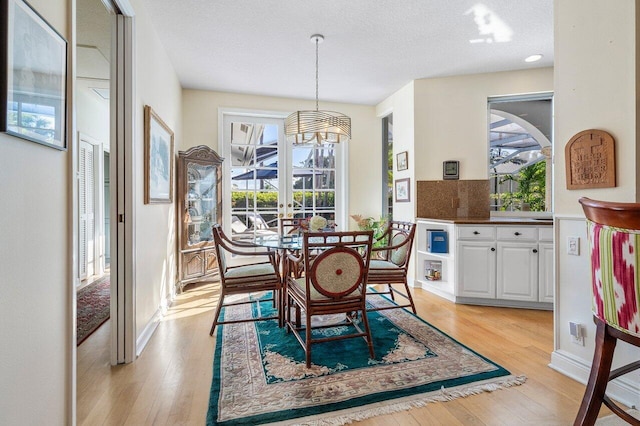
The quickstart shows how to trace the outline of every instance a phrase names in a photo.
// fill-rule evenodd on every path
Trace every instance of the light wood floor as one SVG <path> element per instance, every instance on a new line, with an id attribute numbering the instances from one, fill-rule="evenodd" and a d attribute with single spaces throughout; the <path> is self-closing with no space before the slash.
<path id="1" fill-rule="evenodd" d="M 113 367 L 109 363 L 109 322 L 91 336 L 78 348 L 77 420 L 79 425 L 205 425 L 212 374 L 212 362 L 215 339 L 208 335 L 217 298 L 217 287 L 214 283 L 188 287 L 171 308 L 138 360 L 131 364 Z M 547 367 L 553 347 L 553 320 L 551 312 L 543 311 L 456 305 L 416 288 L 414 292 L 419 315 L 443 331 L 517 375 L 524 374 L 528 378 L 525 384 L 508 389 L 459 399 L 444 403 L 432 403 L 422 408 L 374 418 L 358 423 L 362 425 L 571 425 L 578 409 L 585 386 Z M 603 406 L 600 416 L 611 413 Z"/>

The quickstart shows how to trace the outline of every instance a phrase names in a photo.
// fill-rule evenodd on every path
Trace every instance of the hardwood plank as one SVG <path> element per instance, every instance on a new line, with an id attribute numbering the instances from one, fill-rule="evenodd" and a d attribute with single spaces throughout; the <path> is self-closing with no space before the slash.
<path id="1" fill-rule="evenodd" d="M 77 419 L 79 425 L 204 425 L 208 406 L 215 338 L 208 335 L 219 289 L 215 282 L 190 287 L 176 299 L 138 360 L 132 364 L 113 367 L 109 365 L 109 323 L 98 330 L 78 347 L 78 384 Z M 528 378 L 525 384 L 508 389 L 466 397 L 444 403 L 430 403 L 425 406 L 364 420 L 358 424 L 369 426 L 388 425 L 495 425 L 528 424 L 563 425 L 572 423 L 583 395 L 585 386 L 548 367 L 553 344 L 553 313 L 547 311 L 456 305 L 420 289 L 413 289 L 418 315 L 455 339 L 506 368 L 516 375 L 524 374 Z M 600 416 L 611 413 L 603 407 Z"/>

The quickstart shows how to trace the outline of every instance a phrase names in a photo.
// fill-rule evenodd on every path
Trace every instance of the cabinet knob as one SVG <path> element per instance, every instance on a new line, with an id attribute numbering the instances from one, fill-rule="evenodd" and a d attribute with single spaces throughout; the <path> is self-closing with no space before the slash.
<path id="1" fill-rule="evenodd" d="M 519 232 L 515 232 L 514 235 L 517 236 L 521 235 L 521 233 Z"/>
<path id="2" fill-rule="evenodd" d="M 494 252 L 496 251 L 495 247 L 491 247 L 491 251 Z"/>
<path id="3" fill-rule="evenodd" d="M 474 236 L 475 235 L 479 235 L 481 233 L 477 231 L 473 231 Z"/>
<path id="4" fill-rule="evenodd" d="M 533 253 L 537 253 L 539 251 L 537 249 L 533 249 Z"/>

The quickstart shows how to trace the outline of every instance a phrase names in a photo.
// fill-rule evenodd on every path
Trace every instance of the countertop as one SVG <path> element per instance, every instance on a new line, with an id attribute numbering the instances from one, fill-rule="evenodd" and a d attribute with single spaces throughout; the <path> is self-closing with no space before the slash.
<path id="1" fill-rule="evenodd" d="M 501 216 L 503 217 L 479 218 L 466 218 L 462 217 L 448 218 L 417 218 L 417 220 L 423 220 L 437 222 L 459 224 L 491 225 L 517 225 L 552 226 L 554 222 L 552 218 L 521 217 Z"/>

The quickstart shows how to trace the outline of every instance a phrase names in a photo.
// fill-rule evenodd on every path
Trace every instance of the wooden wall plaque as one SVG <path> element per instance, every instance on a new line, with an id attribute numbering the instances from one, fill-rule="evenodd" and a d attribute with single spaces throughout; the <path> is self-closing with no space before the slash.
<path id="1" fill-rule="evenodd" d="M 608 133 L 602 130 L 590 129 L 578 133 L 570 139 L 565 148 L 565 154 L 567 189 L 604 188 L 616 186 L 615 153 L 615 142 L 613 137 Z"/>

